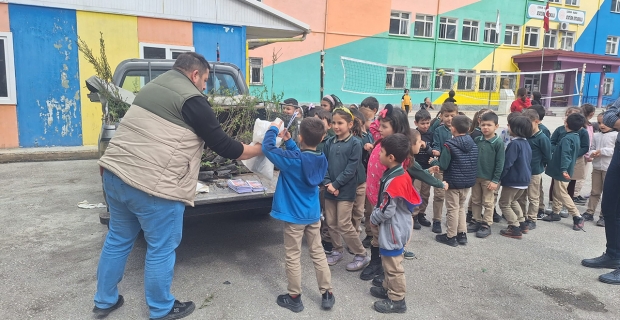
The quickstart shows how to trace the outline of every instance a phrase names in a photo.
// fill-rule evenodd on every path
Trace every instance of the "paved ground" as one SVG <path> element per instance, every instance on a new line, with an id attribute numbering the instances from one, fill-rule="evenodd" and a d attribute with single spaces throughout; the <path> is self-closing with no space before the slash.
<path id="1" fill-rule="evenodd" d="M 502 237 L 497 234 L 505 222 L 493 227 L 493 235 L 485 240 L 471 238 L 467 246 L 455 248 L 436 243 L 428 227 L 415 232 L 411 247 L 418 259 L 404 262 L 408 285 L 408 314 L 396 316 L 381 316 L 370 308 L 375 299 L 368 294 L 370 283 L 359 280 L 358 274 L 345 271 L 345 262 L 331 268 L 337 302 L 333 311 L 322 312 L 311 262 L 307 256 L 302 257 L 305 311 L 297 316 L 275 304 L 275 297 L 286 290 L 281 223 L 268 217 L 241 211 L 234 214 L 191 218 L 186 220 L 183 240 L 178 250 L 173 291 L 180 300 L 190 299 L 203 306 L 186 319 L 277 319 L 304 318 L 347 319 L 393 319 L 609 319 L 620 318 L 620 286 L 605 285 L 596 280 L 603 271 L 580 267 L 581 258 L 599 256 L 604 250 L 604 230 L 587 222 L 584 232 L 573 232 L 569 219 L 554 223 L 539 222 L 539 227 L 519 241 Z M 98 169 L 95 160 L 0 164 L 0 282 L 3 293 L 0 297 L 2 319 L 90 319 L 96 281 L 95 272 L 106 229 L 98 220 L 99 209 L 80 209 L 75 205 L 84 199 L 92 203 L 102 202 Z M 111 315 L 109 319 L 148 319 L 142 287 L 145 243 L 139 239 L 128 261 L 125 277 L 119 288 L 127 301 L 123 307 Z M 544 121 L 552 129 L 561 123 L 561 118 L 549 118 Z M 582 189 L 585 194 L 589 189 L 589 184 Z"/>

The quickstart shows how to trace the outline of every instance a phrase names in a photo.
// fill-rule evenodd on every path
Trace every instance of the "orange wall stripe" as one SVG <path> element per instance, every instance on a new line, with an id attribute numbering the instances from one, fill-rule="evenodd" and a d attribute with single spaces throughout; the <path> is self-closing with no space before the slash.
<path id="1" fill-rule="evenodd" d="M 162 44 L 185 46 L 193 46 L 193 36 L 192 23 L 185 21 L 177 21 L 142 17 L 138 17 L 138 41 L 147 43 Z"/>

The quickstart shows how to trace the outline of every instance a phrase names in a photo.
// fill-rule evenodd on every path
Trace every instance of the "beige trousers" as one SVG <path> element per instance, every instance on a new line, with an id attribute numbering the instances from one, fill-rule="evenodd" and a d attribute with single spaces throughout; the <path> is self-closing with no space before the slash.
<path id="1" fill-rule="evenodd" d="M 331 280 L 331 274 L 323 248 L 321 244 L 320 227 L 320 221 L 309 225 L 303 225 L 288 223 L 285 222 L 284 229 L 284 242 L 285 250 L 286 272 L 288 282 L 288 286 L 287 290 L 290 295 L 297 295 L 302 292 L 301 283 L 301 267 L 300 262 L 301 254 L 302 238 L 305 236 L 311 258 L 314 265 L 317 281 L 321 295 L 327 291 L 332 291 Z"/>
<path id="2" fill-rule="evenodd" d="M 365 256 L 367 254 L 366 250 L 363 246 L 357 232 L 354 228 L 352 222 L 353 201 L 338 201 L 329 199 L 325 199 L 325 216 L 333 246 L 333 250 L 342 253 L 344 248 L 342 242 L 343 238 L 350 251 L 357 255 Z"/>
<path id="3" fill-rule="evenodd" d="M 446 191 L 442 188 L 434 188 L 433 213 L 433 221 L 441 221 L 443 214 L 443 209 Z M 439 180 L 443 181 L 443 172 L 439 172 L 434 174 L 435 178 L 439 179 Z"/>
<path id="4" fill-rule="evenodd" d="M 545 210 L 546 208 L 544 200 L 544 190 L 542 182 L 542 179 L 541 180 L 539 195 L 539 205 L 538 209 L 541 210 Z M 542 178 L 542 174 L 541 173 L 541 178 Z"/>
<path id="5" fill-rule="evenodd" d="M 600 201 L 603 189 L 605 178 L 607 171 L 592 169 L 592 187 L 590 197 L 588 201 L 588 207 L 586 213 L 594 215 L 595 212 Z M 602 217 L 602 213 L 599 213 L 599 216 Z"/>
<path id="6" fill-rule="evenodd" d="M 458 233 L 467 232 L 466 219 L 466 201 L 471 188 L 467 188 L 465 189 L 448 189 L 445 193 L 445 200 L 447 212 L 447 236 L 451 238 L 456 236 Z"/>
<path id="7" fill-rule="evenodd" d="M 569 182 L 565 182 L 554 179 L 553 186 L 553 204 L 552 208 L 554 213 L 559 213 L 562 209 L 563 205 L 567 209 L 571 216 L 581 216 L 575 205 L 572 199 L 568 193 L 567 189 Z"/>
<path id="8" fill-rule="evenodd" d="M 490 226 L 493 224 L 493 215 L 495 204 L 495 191 L 487 188 L 491 181 L 480 178 L 476 178 L 476 184 L 472 187 L 471 198 L 473 218 L 476 222 L 484 223 Z"/>
<path id="9" fill-rule="evenodd" d="M 526 220 L 536 221 L 539 207 L 540 192 L 541 188 L 542 178 L 542 174 L 537 175 L 532 175 L 530 183 L 527 190 L 518 199 L 521 209 Z"/>
<path id="10" fill-rule="evenodd" d="M 366 197 L 365 202 L 365 209 L 364 213 L 365 221 L 365 230 L 366 236 L 372 236 L 372 233 L 370 220 L 370 216 L 372 213 L 374 207 L 372 205 L 368 199 Z"/>
<path id="11" fill-rule="evenodd" d="M 366 183 L 361 183 L 363 184 L 358 185 L 356 191 L 356 197 L 353 203 L 352 214 L 352 224 L 359 237 L 360 232 L 361 220 L 364 216 L 365 211 L 366 189 Z"/>
<path id="12" fill-rule="evenodd" d="M 510 187 L 503 186 L 502 189 L 499 201 L 499 206 L 502 212 L 504 217 L 507 221 L 509 225 L 515 226 L 519 226 L 519 222 L 523 222 L 525 221 L 521 207 L 517 200 L 527 191 L 524 189 L 518 189 Z"/>
<path id="13" fill-rule="evenodd" d="M 397 256 L 382 256 L 382 265 L 384 269 L 385 279 L 383 283 L 383 287 L 387 290 L 388 294 L 388 298 L 394 301 L 399 301 L 405 299 L 406 289 L 406 280 L 405 278 L 404 267 L 402 266 L 403 256 L 402 254 Z"/>
<path id="14" fill-rule="evenodd" d="M 430 199 L 431 186 L 421 181 L 416 179 L 414 182 L 414 187 L 419 193 L 421 197 L 422 201 L 422 203 L 414 209 L 413 216 L 417 216 L 420 213 L 425 213 L 426 210 L 428 205 L 429 197 Z"/>

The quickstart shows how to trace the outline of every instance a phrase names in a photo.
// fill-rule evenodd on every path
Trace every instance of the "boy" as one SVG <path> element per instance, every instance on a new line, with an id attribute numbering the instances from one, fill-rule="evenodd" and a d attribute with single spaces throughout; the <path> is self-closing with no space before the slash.
<path id="1" fill-rule="evenodd" d="M 472 201 L 473 221 L 467 226 L 467 232 L 471 233 L 475 232 L 477 238 L 487 238 L 491 233 L 491 226 L 494 222 L 493 217 L 495 205 L 495 196 L 494 192 L 498 189 L 501 176 L 504 165 L 505 155 L 503 141 L 499 138 L 495 132 L 499 127 L 497 114 L 493 112 L 484 113 L 480 118 L 480 128 L 482 135 L 475 138 L 475 142 L 478 148 L 479 155 L 477 163 L 477 175 L 476 182 L 472 189 L 472 193 L 471 197 Z"/>
<path id="2" fill-rule="evenodd" d="M 538 114 L 539 118 L 539 122 L 538 126 L 540 131 L 549 138 L 551 138 L 551 134 L 549 130 L 542 122 L 546 114 L 545 108 L 541 105 L 533 105 L 528 109 L 535 110 Z M 537 218 L 542 218 L 545 214 L 544 193 L 542 182 L 540 188 L 539 194 L 540 192 L 539 199 L 539 205 Z"/>
<path id="3" fill-rule="evenodd" d="M 431 116 L 427 110 L 423 109 L 416 112 L 414 122 L 421 137 L 422 144 L 417 155 L 415 155 L 415 162 L 423 169 L 428 169 L 431 167 L 429 161 L 432 155 L 433 133 L 429 130 L 430 126 Z M 418 190 L 422 198 L 422 204 L 415 209 L 414 213 L 414 228 L 419 229 L 423 226 L 427 227 L 431 226 L 431 222 L 426 219 L 425 211 L 427 207 L 430 196 L 431 186 L 423 181 L 417 179 L 414 181 L 416 190 Z"/>
<path id="4" fill-rule="evenodd" d="M 305 236 L 313 262 L 322 299 L 321 305 L 323 309 L 331 309 L 335 302 L 331 284 L 331 273 L 321 244 L 320 225 L 319 186 L 322 182 L 328 167 L 326 159 L 322 152 L 316 151 L 316 147 L 321 141 L 325 133 L 324 123 L 319 118 L 305 118 L 300 125 L 299 142 L 301 146 L 301 151 L 292 140 L 290 134 L 286 130 L 281 134 L 286 146 L 286 151 L 275 146 L 276 137 L 281 123 L 272 123 L 270 128 L 265 135 L 262 148 L 264 154 L 280 171 L 276 191 L 274 195 L 271 216 L 284 222 L 284 243 L 285 249 L 286 271 L 288 282 L 288 293 L 278 296 L 277 304 L 294 312 L 301 312 L 304 308 L 301 299 L 301 276 L 300 255 L 302 238 Z"/>
<path id="5" fill-rule="evenodd" d="M 588 207 L 586 213 L 583 214 L 584 220 L 589 221 L 594 220 L 594 214 L 600 200 L 606 175 L 610 164 L 618 134 L 618 132 L 614 131 L 603 123 L 603 114 L 599 114 L 597 118 L 600 130 L 601 131 L 594 134 L 592 146 L 593 146 L 593 150 L 588 157 L 592 159 L 592 164 L 593 168 L 592 173 L 592 186 L 591 195 L 588 201 Z M 601 211 L 597 223 L 597 226 L 605 227 L 605 221 Z"/>
<path id="6" fill-rule="evenodd" d="M 471 137 L 467 134 L 472 121 L 466 116 L 459 115 L 451 119 L 451 132 L 454 137 L 446 141 L 442 149 L 441 156 L 433 161 L 432 165 L 439 165 L 440 169 L 444 170 L 443 178 L 449 184 L 449 188 L 445 193 L 447 212 L 447 234 L 436 235 L 436 241 L 453 246 L 463 245 L 467 243 L 466 208 L 466 200 L 471 187 L 476 183 L 478 159 L 478 148 Z"/>
<path id="7" fill-rule="evenodd" d="M 454 103 L 448 102 L 443 104 L 440 110 L 440 120 L 443 122 L 433 131 L 432 156 L 435 157 L 439 157 L 445 142 L 449 139 L 451 139 L 453 134 L 451 128 L 452 119 L 458 114 L 458 108 Z M 434 188 L 433 217 L 432 232 L 437 233 L 442 233 L 441 222 L 445 193 L 443 189 L 439 188 Z M 444 180 L 442 171 L 434 175 L 439 180 Z"/>
<path id="8" fill-rule="evenodd" d="M 565 129 L 566 133 L 555 147 L 553 153 L 552 158 L 545 172 L 546 174 L 554 179 L 553 186 L 553 202 L 552 213 L 542 218 L 543 221 L 560 221 L 561 217 L 559 213 L 563 205 L 567 208 L 569 213 L 573 216 L 573 230 L 582 230 L 584 225 L 584 221 L 567 191 L 567 187 L 573 173 L 581 143 L 578 131 L 582 128 L 586 118 L 582 114 L 576 113 L 568 116 L 565 122 Z"/>
<path id="9" fill-rule="evenodd" d="M 412 225 L 411 212 L 420 202 L 420 197 L 413 188 L 411 178 L 405 172 L 401 163 L 406 160 L 411 149 L 410 140 L 404 135 L 399 133 L 387 137 L 381 141 L 380 163 L 388 168 L 383 175 L 380 181 L 379 200 L 370 218 L 373 229 L 378 227 L 380 253 L 382 257 L 382 262 L 385 278 L 381 287 L 372 287 L 370 291 L 371 295 L 385 300 L 374 302 L 374 309 L 381 313 L 403 313 L 407 310 L 405 301 L 406 285 L 404 270 L 402 265 L 404 248 L 412 233 Z"/>
<path id="10" fill-rule="evenodd" d="M 530 108 L 523 111 L 523 115 L 529 119 L 532 123 L 533 135 L 527 139 L 532 151 L 532 159 L 530 165 L 532 173 L 530 183 L 527 190 L 518 201 L 525 217 L 525 222 L 529 230 L 535 229 L 538 214 L 540 206 L 540 193 L 542 189 L 542 174 L 545 170 L 545 167 L 551 159 L 551 143 L 549 138 L 540 128 L 539 112 Z M 526 204 L 529 200 L 529 205 Z"/>

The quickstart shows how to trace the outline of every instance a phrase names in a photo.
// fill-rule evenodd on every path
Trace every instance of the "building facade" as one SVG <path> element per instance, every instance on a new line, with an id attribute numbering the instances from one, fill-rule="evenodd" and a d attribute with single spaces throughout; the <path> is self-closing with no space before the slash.
<path id="1" fill-rule="evenodd" d="M 399 103 L 404 89 L 409 89 L 414 104 L 429 96 L 435 104 L 445 101 L 448 89 L 455 89 L 459 105 L 487 105 L 489 95 L 496 106 L 499 98 L 499 87 L 505 85 L 514 90 L 524 86 L 530 91 L 541 91 L 553 105 L 574 105 L 578 103 L 577 93 L 581 84 L 581 76 L 573 72 L 554 77 L 551 84 L 547 75 L 499 75 L 491 80 L 480 73 L 489 72 L 518 72 L 522 70 L 512 57 L 543 50 L 588 53 L 617 58 L 620 17 L 620 0 L 550 0 L 550 31 L 546 35 L 543 28 L 546 1 L 530 0 L 392 0 L 382 1 L 360 0 L 293 1 L 279 0 L 263 0 L 269 5 L 309 24 L 311 29 L 306 41 L 299 43 L 276 43 L 253 50 L 250 54 L 256 76 L 252 78 L 252 87 L 258 89 L 263 87 L 303 101 L 317 102 L 321 95 L 321 61 L 324 61 L 324 94 L 337 94 L 344 103 L 358 103 L 367 95 L 375 95 L 381 103 Z M 370 87 L 364 94 L 345 88 L 344 79 L 348 74 L 341 59 L 343 56 L 390 66 L 382 71 L 367 71 L 368 83 L 373 77 L 385 79 L 385 88 Z M 583 100 L 596 103 L 602 78 L 604 102 L 617 98 L 620 87 L 616 61 L 603 78 L 599 69 L 586 69 Z M 437 70 L 446 71 L 445 76 L 438 76 Z M 557 69 L 545 63 L 545 70 Z M 364 76 L 353 75 L 361 83 Z"/>
<path id="2" fill-rule="evenodd" d="M 255 0 L 175 0 L 138 0 L 134 1 L 114 0 L 105 1 L 75 0 L 40 1 L 30 0 L 0 0 L 0 148 L 27 147 L 96 145 L 101 125 L 101 106 L 89 101 L 84 81 L 96 73 L 77 47 L 78 38 L 85 41 L 94 51 L 98 51 L 100 34 L 104 36 L 108 61 L 112 69 L 123 60 L 131 58 L 173 58 L 181 52 L 194 51 L 202 54 L 210 61 L 216 60 L 218 48 L 221 61 L 233 63 L 246 71 L 247 50 L 255 46 L 252 39 L 295 37 L 308 32 L 307 25 Z"/>

